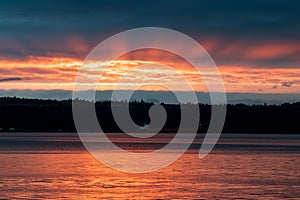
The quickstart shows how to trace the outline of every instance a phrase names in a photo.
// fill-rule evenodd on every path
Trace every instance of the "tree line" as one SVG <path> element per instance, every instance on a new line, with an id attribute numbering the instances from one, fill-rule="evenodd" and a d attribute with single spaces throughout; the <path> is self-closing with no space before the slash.
<path id="1" fill-rule="evenodd" d="M 73 121 L 72 108 L 72 99 L 59 101 L 55 100 L 27 99 L 12 97 L 2 97 L 0 100 L 0 132 L 77 132 Z M 227 110 L 223 133 L 253 133 L 300 134 L 299 120 L 300 108 L 300 102 L 296 103 L 286 103 L 279 105 L 247 105 L 243 104 L 227 105 Z M 94 102 L 98 120 L 104 132 L 122 132 L 114 120 L 111 110 L 111 101 Z M 179 104 L 160 104 L 165 108 L 167 115 L 167 120 L 161 132 L 177 132 L 180 122 L 181 117 L 180 106 L 184 106 L 186 110 L 190 108 L 189 104 L 177 105 Z M 154 104 L 141 101 L 137 102 L 129 102 L 129 110 L 133 121 L 140 126 L 143 126 L 150 123 L 149 109 Z M 209 125 L 211 113 L 211 106 L 207 104 L 199 104 L 200 118 L 198 132 L 206 132 Z M 125 102 L 118 102 L 118 106 L 125 106 Z M 188 126 L 186 130 L 188 133 Z"/>

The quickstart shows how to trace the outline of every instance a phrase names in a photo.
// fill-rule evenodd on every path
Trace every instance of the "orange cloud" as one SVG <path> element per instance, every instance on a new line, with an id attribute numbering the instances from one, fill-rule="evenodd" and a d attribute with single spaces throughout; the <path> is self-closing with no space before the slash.
<path id="1" fill-rule="evenodd" d="M 181 86 L 180 77 L 160 68 L 159 65 L 165 65 L 177 70 L 177 72 L 191 84 L 196 91 L 207 91 L 206 86 L 203 80 L 192 66 L 182 58 L 166 51 L 161 51 L 149 49 L 132 52 L 122 56 L 102 74 L 102 78 L 99 83 L 99 90 L 113 89 L 118 81 L 129 72 L 134 69 L 136 71 L 126 77 L 123 86 L 125 90 L 134 87 L 135 83 L 141 81 L 150 85 L 143 87 L 149 90 L 160 90 L 163 88 L 158 84 L 169 82 L 177 86 L 178 90 L 182 90 L 186 89 Z M 79 59 L 59 57 L 30 57 L 26 60 L 0 60 L 0 80 L 11 80 L 0 82 L 0 89 L 61 89 L 72 90 L 74 81 L 78 70 L 81 66 L 83 61 Z M 299 93 L 300 89 L 300 68 L 295 67 L 293 68 L 264 68 L 254 66 L 250 64 L 246 65 L 240 65 L 224 64 L 219 67 L 227 92 L 251 92 L 274 93 Z M 257 46 L 251 45 L 245 51 L 237 51 L 242 44 L 233 44 L 223 49 L 222 55 L 238 54 L 241 56 L 249 58 L 268 58 L 292 55 L 300 49 L 297 45 L 289 44 L 283 44 L 281 49 L 274 48 L 279 44 L 266 44 Z M 210 40 L 205 45 L 212 51 L 217 51 L 217 47 L 222 46 L 219 41 Z M 87 71 L 86 75 L 99 76 L 100 62 L 94 64 L 99 66 L 93 71 Z M 213 81 L 215 79 L 213 74 L 207 77 Z"/>

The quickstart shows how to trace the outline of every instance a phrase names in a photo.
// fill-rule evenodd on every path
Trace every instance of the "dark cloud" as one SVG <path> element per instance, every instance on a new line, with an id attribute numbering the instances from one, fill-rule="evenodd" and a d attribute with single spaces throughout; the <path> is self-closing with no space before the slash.
<path id="1" fill-rule="evenodd" d="M 14 77 L 12 78 L 4 78 L 0 79 L 0 82 L 4 82 L 13 81 L 19 81 L 23 79 L 18 77 Z"/>
<path id="2" fill-rule="evenodd" d="M 282 85 L 284 87 L 289 87 L 293 86 L 294 83 L 295 85 L 295 82 L 283 82 Z"/>
<path id="3" fill-rule="evenodd" d="M 37 0 L 17 1 L 2 0 L 0 10 L 0 24 L 1 28 L 0 37 L 0 58 L 5 59 L 26 58 L 30 56 L 59 56 L 84 58 L 87 53 L 100 42 L 109 36 L 128 29 L 147 26 L 154 26 L 170 28 L 183 32 L 203 43 L 209 39 L 218 39 L 219 43 L 216 49 L 209 49 L 208 45 L 204 45 L 215 60 L 217 64 L 230 64 L 234 63 L 241 64 L 248 64 L 267 67 L 299 67 L 299 52 L 291 52 L 287 55 L 267 59 L 247 58 L 239 53 L 247 52 L 247 45 L 253 44 L 255 45 L 267 42 L 274 42 L 300 44 L 300 14 L 299 10 L 300 1 L 264 0 L 231 1 L 207 0 L 202 1 L 196 0 L 181 1 L 143 0 L 92 0 L 82 1 L 76 0 L 71 2 L 66 0 L 42 1 Z M 227 48 L 241 42 L 245 42 L 245 46 L 237 46 L 239 50 L 237 54 L 233 52 L 228 55 L 221 55 Z M 275 48 L 282 48 L 279 43 Z"/>

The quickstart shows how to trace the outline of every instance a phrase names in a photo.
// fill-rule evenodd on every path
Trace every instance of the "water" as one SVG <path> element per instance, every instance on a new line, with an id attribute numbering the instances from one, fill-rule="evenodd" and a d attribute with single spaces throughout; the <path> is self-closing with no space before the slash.
<path id="1" fill-rule="evenodd" d="M 195 141 L 194 147 L 187 151 L 181 158 L 171 165 L 153 173 L 133 174 L 115 171 L 98 162 L 83 148 L 77 138 L 70 134 L 63 135 L 59 134 L 44 134 L 41 138 L 40 134 L 1 134 L 0 139 L 0 199 L 90 199 L 284 199 L 300 199 L 300 136 L 290 135 L 231 135 L 223 136 L 214 150 L 208 156 L 203 159 L 198 158 L 197 142 L 201 143 L 201 139 Z M 119 141 L 125 141 L 122 146 L 140 151 L 145 151 L 150 147 L 142 143 L 136 145 L 132 142 L 116 135 L 114 138 Z"/>

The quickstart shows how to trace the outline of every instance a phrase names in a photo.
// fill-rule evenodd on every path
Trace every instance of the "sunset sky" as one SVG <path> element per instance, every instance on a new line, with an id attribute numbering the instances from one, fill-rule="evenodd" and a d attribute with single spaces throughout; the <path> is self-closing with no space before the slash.
<path id="1" fill-rule="evenodd" d="M 51 90 L 55 89 L 72 90 L 76 74 L 88 53 L 103 40 L 110 36 L 129 29 L 141 27 L 163 27 L 173 29 L 188 35 L 200 43 L 207 51 L 219 67 L 227 92 L 260 93 L 300 93 L 300 1 L 294 1 L 272 0 L 268 1 L 175 1 L 134 1 L 5 1 L 1 0 L 0 5 L 0 90 L 7 90 L 13 89 L 24 90 L 28 89 L 37 90 Z M 177 56 L 166 52 L 151 50 L 143 50 L 121 56 L 116 63 L 105 75 L 99 85 L 99 90 L 106 90 L 113 89 L 114 85 L 124 73 L 136 66 L 142 66 L 143 70 L 137 70 L 128 79 L 128 85 L 124 85 L 124 89 L 130 89 L 130 83 L 147 76 L 149 83 L 160 81 L 178 82 L 177 77 L 164 70 L 160 70 L 159 65 L 166 65 L 176 69 L 194 86 L 197 91 L 206 91 L 205 85 L 189 64 Z M 152 87 L 142 88 L 148 90 L 158 90 L 162 88 Z"/>

